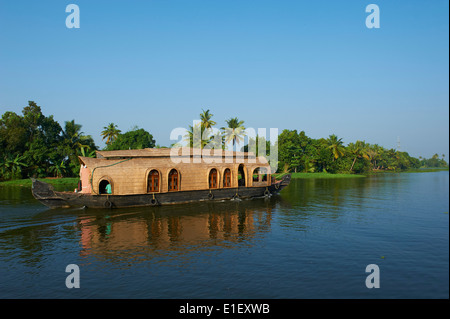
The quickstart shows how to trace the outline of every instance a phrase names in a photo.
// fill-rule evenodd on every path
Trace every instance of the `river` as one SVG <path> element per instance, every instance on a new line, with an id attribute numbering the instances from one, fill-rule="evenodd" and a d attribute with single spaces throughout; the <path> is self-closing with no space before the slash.
<path id="1" fill-rule="evenodd" d="M 323 179 L 293 179 L 289 187 L 269 199 L 201 203 L 174 206 L 104 210 L 82 209 L 65 209 L 49 210 L 33 198 L 29 189 L 21 187 L 0 187 L 0 298 L 244 298 L 248 299 L 299 298 L 449 298 L 449 171 L 426 173 L 390 173 L 361 178 Z M 68 288 L 65 280 L 76 275 L 80 288 Z M 367 288 L 368 277 L 379 283 L 379 288 Z M 77 265 L 78 274 L 65 269 L 69 265 Z M 378 271 L 366 271 L 367 265 L 377 265 Z"/>

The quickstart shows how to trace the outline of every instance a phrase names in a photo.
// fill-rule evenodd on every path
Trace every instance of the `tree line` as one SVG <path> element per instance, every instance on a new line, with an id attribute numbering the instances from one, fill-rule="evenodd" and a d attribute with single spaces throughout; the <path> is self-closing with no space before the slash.
<path id="1" fill-rule="evenodd" d="M 326 138 L 313 139 L 307 136 L 304 131 L 298 132 L 295 130 L 283 130 L 278 139 L 278 145 L 279 171 L 310 172 L 349 173 L 366 173 L 372 171 L 395 171 L 428 167 L 448 167 L 448 163 L 444 160 L 445 154 L 440 159 L 437 153 L 430 159 L 412 157 L 407 152 L 386 148 L 377 144 L 373 144 L 367 143 L 363 140 L 358 140 L 345 145 L 341 138 L 333 134 Z"/>
<path id="2" fill-rule="evenodd" d="M 82 132 L 82 126 L 73 120 L 64 122 L 63 127 L 51 116 L 45 116 L 40 107 L 33 101 L 29 101 L 27 106 L 23 108 L 21 115 L 8 111 L 3 114 L 0 120 L 0 181 L 30 177 L 74 177 L 79 175 L 79 165 L 78 156 L 94 157 L 99 148 L 92 137 Z M 424 167 L 449 167 L 442 154 L 442 159 L 436 154 L 430 159 L 412 157 L 407 153 L 360 141 L 352 142 L 347 145 L 335 135 L 331 135 L 327 138 L 314 139 L 307 136 L 304 131 L 284 130 L 278 135 L 278 172 L 327 172 L 334 173 L 347 172 L 360 173 L 375 170 L 401 170 Z M 235 117 L 225 121 L 228 126 L 213 130 L 216 123 L 212 118 L 213 114 L 208 110 L 202 110 L 199 122 L 188 129 L 183 142 L 192 147 L 203 147 L 215 141 L 224 147 L 228 144 L 235 149 L 240 143 L 245 141 L 245 122 Z M 106 144 L 104 150 L 114 150 L 137 149 L 159 147 L 150 133 L 141 128 L 135 127 L 123 134 L 114 123 L 110 123 L 103 128 L 101 135 Z M 197 143 L 194 137 L 196 130 L 201 131 L 201 138 Z M 270 141 L 265 141 L 268 151 L 270 148 Z M 248 143 L 240 150 L 248 151 Z M 256 146 L 259 139 L 265 138 L 256 136 Z"/>
<path id="3" fill-rule="evenodd" d="M 82 125 L 77 123 L 73 120 L 66 121 L 62 127 L 52 116 L 45 116 L 39 106 L 33 101 L 29 101 L 27 106 L 23 108 L 21 115 L 8 111 L 3 114 L 0 120 L 0 180 L 7 180 L 31 177 L 78 177 L 80 165 L 78 156 L 96 157 L 95 151 L 99 149 L 91 135 L 82 132 Z M 102 134 L 103 139 L 107 139 L 106 150 L 155 147 L 155 141 L 150 133 L 136 127 L 122 135 L 114 124 L 104 127 Z"/>
<path id="4" fill-rule="evenodd" d="M 343 140 L 334 134 L 326 138 L 315 139 L 307 136 L 304 131 L 290 130 L 285 129 L 278 136 L 275 147 L 278 151 L 278 172 L 317 172 L 340 173 L 366 173 L 372 171 L 394 171 L 432 167 L 448 167 L 444 153 L 440 159 L 438 153 L 429 159 L 412 157 L 408 153 L 393 149 L 388 149 L 376 144 L 370 144 L 360 139 L 345 146 Z M 212 129 L 216 123 L 212 118 L 213 114 L 208 110 L 200 112 L 200 121 L 195 125 L 190 127 L 184 139 L 191 146 L 204 148 L 207 144 L 216 147 L 217 141 L 221 142 L 222 148 L 226 148 L 227 143 L 232 142 L 232 148 L 237 143 L 245 141 L 246 133 L 245 122 L 236 117 L 226 120 L 227 126 L 215 131 Z M 256 147 L 256 153 L 258 153 L 258 145 L 265 143 L 267 153 L 262 155 L 269 155 L 270 142 L 263 137 L 256 136 L 255 138 L 247 137 L 247 145 L 242 147 L 241 151 L 249 151 L 250 139 Z M 194 135 L 195 128 L 201 133 L 201 139 L 195 142 Z"/>

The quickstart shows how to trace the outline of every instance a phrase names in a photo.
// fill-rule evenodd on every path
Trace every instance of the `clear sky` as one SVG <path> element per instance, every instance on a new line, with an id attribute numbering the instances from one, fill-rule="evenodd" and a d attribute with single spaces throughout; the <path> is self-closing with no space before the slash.
<path id="1" fill-rule="evenodd" d="M 336 0 L 325 1 L 207 0 L 101 1 L 84 0 L 45 1 L 0 0 L 0 115 L 9 110 L 20 114 L 29 99 L 41 106 L 45 115 L 53 115 L 61 124 L 72 119 L 83 125 L 83 132 L 92 135 L 99 146 L 104 146 L 99 132 L 112 121 L 124 132 L 137 125 L 149 131 L 160 145 L 171 145 L 170 132 L 177 127 L 188 127 L 203 109 L 210 109 L 220 128 L 226 119 L 237 116 L 249 127 L 304 130 L 308 136 L 315 138 L 336 134 L 347 144 L 358 139 L 395 149 L 399 138 L 402 150 L 413 156 L 431 157 L 435 153 L 449 155 L 449 2 L 445 0 L 422 1 Z M 67 29 L 65 7 L 71 3 L 78 4 L 80 11 L 80 29 Z M 366 28 L 366 5 L 376 3 L 380 9 L 380 29 Z"/>

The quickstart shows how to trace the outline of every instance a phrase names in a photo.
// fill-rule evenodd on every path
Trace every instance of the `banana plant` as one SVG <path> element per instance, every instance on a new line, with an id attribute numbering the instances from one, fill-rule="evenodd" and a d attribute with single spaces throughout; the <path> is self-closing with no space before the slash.
<path id="1" fill-rule="evenodd" d="M 81 146 L 79 150 L 80 155 L 84 157 L 89 157 L 94 158 L 96 154 L 96 151 L 94 150 L 91 151 L 88 146 Z"/>

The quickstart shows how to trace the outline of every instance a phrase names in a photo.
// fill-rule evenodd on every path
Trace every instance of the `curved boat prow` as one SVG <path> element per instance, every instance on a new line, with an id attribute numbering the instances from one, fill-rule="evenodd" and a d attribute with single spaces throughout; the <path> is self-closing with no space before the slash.
<path id="1" fill-rule="evenodd" d="M 47 183 L 38 180 L 31 177 L 32 183 L 32 195 L 39 201 L 46 206 L 51 208 L 60 207 L 62 200 L 55 192 L 53 186 Z"/>
<path id="2" fill-rule="evenodd" d="M 291 178 L 291 174 L 287 174 L 282 176 L 281 180 L 279 180 L 272 184 L 272 185 L 274 188 L 276 193 L 277 193 L 290 184 Z"/>
<path id="3" fill-rule="evenodd" d="M 291 178 L 291 174 L 287 174 L 285 175 L 284 175 L 281 181 L 281 184 L 282 188 L 286 187 L 290 184 Z"/>
<path id="4" fill-rule="evenodd" d="M 32 192 L 34 196 L 38 199 L 44 197 L 52 197 L 55 195 L 53 186 L 47 183 L 39 181 L 39 180 L 32 178 L 31 177 L 32 183 Z"/>

